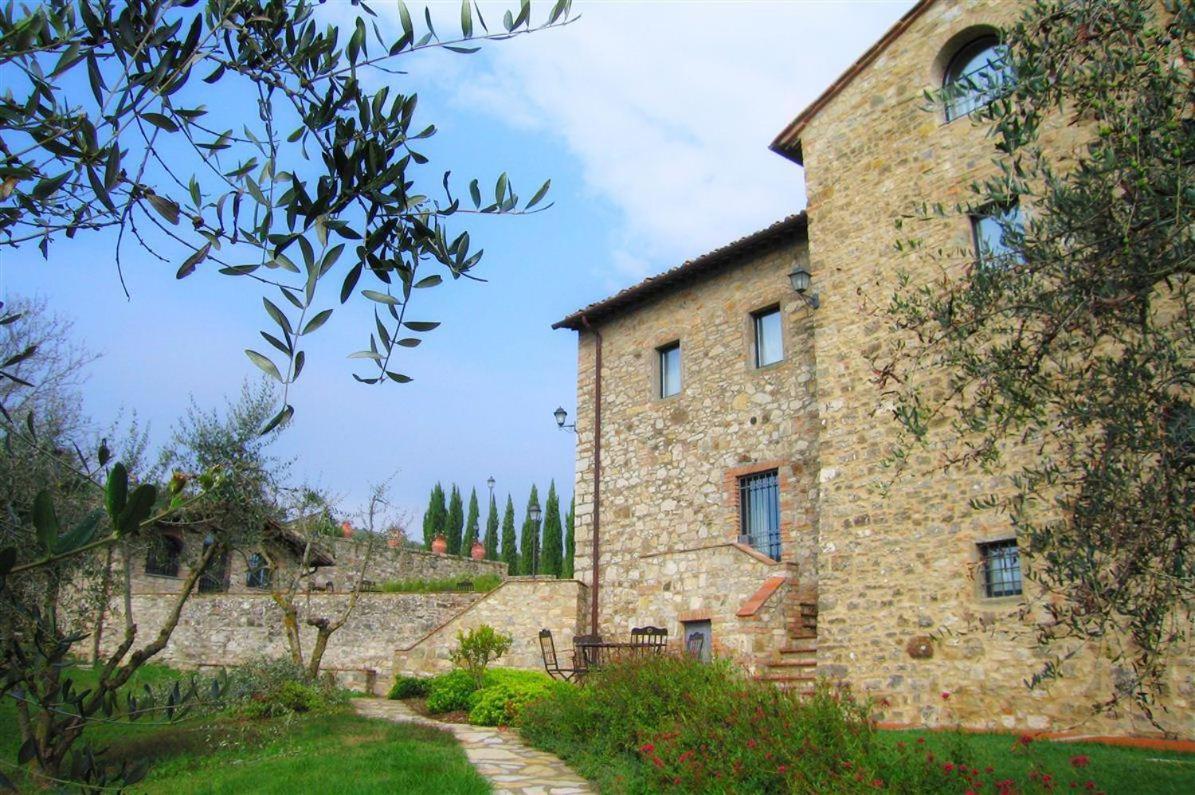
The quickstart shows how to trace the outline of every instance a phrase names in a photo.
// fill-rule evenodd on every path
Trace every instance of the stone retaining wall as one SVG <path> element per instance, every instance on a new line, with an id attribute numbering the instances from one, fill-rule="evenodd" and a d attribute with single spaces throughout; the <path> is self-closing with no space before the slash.
<path id="1" fill-rule="evenodd" d="M 377 671 L 374 692 L 384 692 L 391 680 L 391 663 L 395 649 L 412 643 L 486 597 L 477 593 L 395 594 L 362 593 L 349 621 L 332 636 L 322 664 L 348 686 L 361 687 L 366 669 Z M 193 595 L 186 604 L 169 643 L 155 661 L 185 668 L 212 666 L 234 666 L 258 660 L 287 657 L 288 653 L 280 609 L 268 593 Z M 169 594 L 135 594 L 132 599 L 132 613 L 138 628 L 138 648 L 155 636 L 173 605 L 174 597 Z M 349 600 L 349 594 L 314 594 L 301 596 L 300 626 L 304 626 L 303 649 L 309 652 L 314 642 L 315 630 L 302 624 L 308 614 L 336 618 Z M 102 648 L 111 651 L 123 636 L 123 603 L 115 599 L 106 620 Z"/>
<path id="2" fill-rule="evenodd" d="M 497 663 L 504 667 L 543 670 L 543 664 L 538 639 L 538 632 L 545 627 L 552 631 L 557 650 L 562 652 L 571 649 L 573 635 L 585 632 L 588 604 L 588 587 L 576 580 L 561 580 L 550 578 L 517 577 L 509 579 L 465 610 L 428 633 L 394 652 L 392 669 L 396 674 L 431 675 L 446 672 L 453 667 L 448 655 L 456 644 L 456 634 L 485 624 L 513 637 L 511 650 Z"/>

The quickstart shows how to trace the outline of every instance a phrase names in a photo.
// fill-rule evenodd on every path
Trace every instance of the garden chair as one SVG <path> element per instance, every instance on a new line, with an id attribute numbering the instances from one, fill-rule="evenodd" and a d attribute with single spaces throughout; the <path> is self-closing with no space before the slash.
<path id="1" fill-rule="evenodd" d="M 699 632 L 693 632 L 688 637 L 685 644 L 686 655 L 694 659 L 702 660 L 702 654 L 704 643 L 704 635 Z"/>
<path id="2" fill-rule="evenodd" d="M 545 670 L 552 678 L 564 681 L 572 681 L 584 675 L 585 669 L 583 657 L 574 652 L 573 659 L 573 664 L 572 668 L 560 667 L 551 631 L 547 629 L 542 629 L 539 634 L 539 639 Z"/>
<path id="3" fill-rule="evenodd" d="M 632 628 L 631 633 L 631 642 L 634 647 L 643 651 L 658 653 L 663 652 L 667 644 L 667 629 L 660 627 L 647 626 Z"/>
<path id="4" fill-rule="evenodd" d="M 590 669 L 595 669 L 601 666 L 601 646 L 602 640 L 600 634 L 576 635 L 573 640 L 574 648 L 574 658 L 575 664 L 584 668 L 586 672 Z"/>

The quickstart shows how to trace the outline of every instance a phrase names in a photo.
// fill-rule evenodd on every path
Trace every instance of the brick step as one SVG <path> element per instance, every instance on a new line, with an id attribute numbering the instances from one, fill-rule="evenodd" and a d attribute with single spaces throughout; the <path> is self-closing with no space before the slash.
<path id="1" fill-rule="evenodd" d="M 816 655 L 818 649 L 816 641 L 816 638 L 806 638 L 802 639 L 790 639 L 791 645 L 781 647 L 778 651 L 781 655 Z"/>
<path id="2" fill-rule="evenodd" d="M 760 681 L 769 682 L 779 684 L 783 683 L 800 684 L 813 684 L 816 680 L 816 676 L 812 674 L 774 673 L 758 673 L 755 678 Z"/>
<path id="3" fill-rule="evenodd" d="M 800 668 L 813 668 L 817 666 L 817 659 L 791 658 L 782 658 L 769 661 L 765 663 L 766 667 L 771 668 L 785 669 Z"/>

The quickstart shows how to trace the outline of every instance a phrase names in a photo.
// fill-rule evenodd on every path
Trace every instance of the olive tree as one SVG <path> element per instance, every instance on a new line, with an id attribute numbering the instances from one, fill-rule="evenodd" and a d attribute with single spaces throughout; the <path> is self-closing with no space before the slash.
<path id="1" fill-rule="evenodd" d="M 945 450 L 948 465 L 974 466 L 1005 474 L 1007 488 L 973 500 L 975 508 L 1005 512 L 1017 532 L 1027 576 L 1038 586 L 1027 610 L 1037 611 L 1036 631 L 1054 653 L 1029 683 L 1059 675 L 1062 662 L 1095 641 L 1120 670 L 1108 706 L 1129 697 L 1155 719 L 1168 654 L 1189 638 L 1195 581 L 1195 487 L 1195 312 L 1192 207 L 1195 203 L 1195 130 L 1191 117 L 1195 39 L 1195 6 L 1188 2 L 1037 0 L 1002 34 L 1003 64 L 982 77 L 993 84 L 969 87 L 994 98 L 972 118 L 989 129 L 995 155 L 993 176 L 973 183 L 968 199 L 955 206 L 926 206 L 901 219 L 901 249 L 937 262 L 939 275 L 924 284 L 905 274 L 886 311 L 896 341 L 873 361 L 879 382 L 905 434 L 891 462 L 908 467 L 918 444 Z M 978 251 L 931 250 L 915 224 L 958 215 L 987 216 L 998 224 L 1001 244 Z M 1072 151 L 1059 146 L 1060 128 L 1079 141 Z"/>

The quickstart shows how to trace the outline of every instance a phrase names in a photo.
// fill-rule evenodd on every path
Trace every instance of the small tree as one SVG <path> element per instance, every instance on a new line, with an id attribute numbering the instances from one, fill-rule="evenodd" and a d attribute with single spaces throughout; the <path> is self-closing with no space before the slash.
<path id="1" fill-rule="evenodd" d="M 492 493 L 490 497 L 484 544 L 486 552 L 485 556 L 487 560 L 498 560 L 498 540 L 499 518 L 495 499 Z"/>
<path id="2" fill-rule="evenodd" d="M 531 507 L 539 504 L 537 488 L 533 483 L 528 501 L 520 539 L 520 573 L 527 575 L 539 574 L 539 524 L 533 521 L 530 515 Z"/>
<path id="3" fill-rule="evenodd" d="M 508 494 L 502 525 L 501 550 L 501 560 L 507 564 L 509 576 L 520 574 L 519 557 L 517 546 L 515 524 L 515 513 L 512 497 Z"/>
<path id="4" fill-rule="evenodd" d="M 430 493 L 429 504 L 423 518 L 423 536 L 425 549 L 430 549 L 435 536 L 445 534 L 447 523 L 447 511 L 445 494 L 441 484 L 437 482 Z"/>
<path id="5" fill-rule="evenodd" d="M 479 506 L 475 487 L 471 492 L 465 524 L 465 535 L 461 547 L 461 554 L 466 555 L 470 554 L 473 543 L 479 539 Z"/>
<path id="6" fill-rule="evenodd" d="M 566 521 L 566 530 L 561 577 L 571 580 L 575 575 L 575 496 L 571 499 Z"/>
<path id="7" fill-rule="evenodd" d="M 486 670 L 489 663 L 505 654 L 509 649 L 513 641 L 510 635 L 498 633 L 491 626 L 483 624 L 466 632 L 458 631 L 457 636 L 458 646 L 450 654 L 451 659 L 456 666 L 466 671 L 474 680 L 478 688 L 483 687 Z"/>
<path id="8" fill-rule="evenodd" d="M 562 531 L 558 498 L 553 480 L 550 485 L 548 494 L 544 509 L 543 542 L 540 569 L 541 573 L 557 577 L 561 575 L 563 559 L 563 550 Z"/>
<path id="9" fill-rule="evenodd" d="M 446 527 L 447 552 L 451 555 L 459 555 L 461 551 L 464 519 L 462 500 L 458 487 L 454 484 L 452 488 L 451 495 L 449 500 Z"/>

